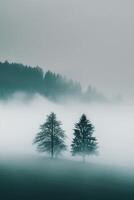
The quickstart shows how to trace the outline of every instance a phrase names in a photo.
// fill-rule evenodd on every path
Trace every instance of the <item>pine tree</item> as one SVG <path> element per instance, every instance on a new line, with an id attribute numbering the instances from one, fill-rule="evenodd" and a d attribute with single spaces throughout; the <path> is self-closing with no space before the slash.
<path id="1" fill-rule="evenodd" d="M 55 113 L 51 113 L 51 114 L 47 116 L 46 122 L 40 126 L 40 132 L 38 133 L 37 134 L 34 140 L 34 144 L 37 144 L 37 150 L 40 152 L 45 152 L 49 153 L 52 158 L 57 156 L 62 152 L 60 151 L 66 150 L 66 146 L 64 142 L 65 136 L 64 131 L 61 127 L 61 122 L 57 120 L 56 115 Z"/>
<path id="2" fill-rule="evenodd" d="M 87 118 L 85 114 L 83 114 L 80 119 L 78 123 L 75 124 L 74 133 L 74 137 L 71 146 L 71 151 L 73 156 L 77 155 L 81 155 L 83 157 L 83 161 L 85 161 L 85 156 L 87 155 L 96 154 L 97 152 L 97 142 L 96 138 L 92 136 L 94 131 L 94 127 L 90 121 Z"/>

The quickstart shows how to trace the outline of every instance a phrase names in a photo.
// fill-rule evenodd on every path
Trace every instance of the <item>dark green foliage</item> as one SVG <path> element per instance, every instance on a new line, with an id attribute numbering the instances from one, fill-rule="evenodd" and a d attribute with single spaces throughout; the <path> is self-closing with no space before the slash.
<path id="1" fill-rule="evenodd" d="M 7 97 L 12 94 L 19 91 L 21 92 L 25 92 L 29 94 L 35 94 L 37 93 L 47 97 L 48 98 L 52 100 L 58 101 L 59 100 L 63 98 L 61 97 L 67 97 L 71 98 L 71 96 L 76 96 L 80 98 L 81 98 L 82 94 L 80 83 L 74 82 L 65 78 L 58 74 L 53 73 L 49 71 L 44 74 L 43 70 L 41 68 L 37 67 L 32 68 L 34 67 L 25 66 L 21 64 L 12 63 L 8 63 L 7 61 L 3 63 L 0 62 L 0 97 Z"/>
<path id="2" fill-rule="evenodd" d="M 97 145 L 96 138 L 92 136 L 94 131 L 94 127 L 91 123 L 87 118 L 85 114 L 83 114 L 80 119 L 78 123 L 75 124 L 74 133 L 74 137 L 71 145 L 72 149 L 72 155 L 74 155 L 74 156 L 78 154 L 83 156 L 83 159 L 86 155 L 95 154 L 97 149 Z"/>
<path id="3" fill-rule="evenodd" d="M 65 137 L 64 130 L 62 130 L 61 126 L 61 122 L 56 119 L 56 114 L 52 113 L 51 114 L 47 116 L 46 122 L 40 126 L 40 131 L 37 135 L 34 140 L 34 144 L 37 144 L 37 150 L 40 152 L 47 152 L 52 156 L 50 157 L 58 156 L 58 153 L 59 155 L 61 151 L 66 150 L 66 146 L 64 142 Z"/>
<path id="4" fill-rule="evenodd" d="M 82 93 L 81 89 L 81 85 L 79 83 L 75 82 L 74 82 L 71 80 L 66 79 L 64 76 L 64 79 L 61 75 L 53 73 L 50 71 L 46 72 L 46 73 L 44 77 L 44 85 L 48 87 L 45 87 L 44 89 L 46 97 L 47 96 L 51 98 L 51 99 L 58 100 L 59 97 L 64 97 L 75 96 L 79 96 L 79 98 L 81 97 Z"/>
<path id="5" fill-rule="evenodd" d="M 10 64 L 6 61 L 5 63 L 0 63 L 0 95 L 3 96 L 8 96 L 9 94 L 13 94 L 14 92 L 19 91 L 31 93 L 41 92 L 42 91 L 43 79 L 43 72 L 41 68 L 37 67 L 33 68 L 19 64 L 14 63 Z"/>
<path id="6" fill-rule="evenodd" d="M 3 62 L 5 63 L 0 62 L 0 99 L 9 97 L 16 92 L 23 92 L 29 95 L 39 94 L 44 96 L 52 100 L 53 101 L 57 101 L 74 100 L 87 102 L 96 101 L 101 101 L 99 102 L 105 101 L 106 98 L 95 90 L 96 89 L 88 89 L 86 93 L 83 93 L 81 87 L 80 83 L 72 80 L 65 77 L 63 77 L 59 74 L 56 74 L 48 70 L 45 74 L 42 69 L 38 67 L 35 67 L 25 66 L 21 64 L 11 63 L 7 62 Z"/>

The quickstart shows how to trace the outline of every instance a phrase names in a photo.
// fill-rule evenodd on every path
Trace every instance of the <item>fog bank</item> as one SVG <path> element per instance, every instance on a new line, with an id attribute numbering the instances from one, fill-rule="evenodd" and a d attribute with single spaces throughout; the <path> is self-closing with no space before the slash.
<path id="1" fill-rule="evenodd" d="M 57 104 L 50 102 L 44 98 L 37 96 L 30 100 L 25 102 L 21 95 L 20 97 L 16 96 L 15 98 L 9 101 L 5 102 L 0 102 L 0 156 L 21 155 L 38 155 L 35 148 L 32 144 L 34 138 L 36 134 L 39 130 L 39 126 L 45 121 L 46 115 L 53 111 L 57 114 L 58 119 L 62 121 L 63 125 L 62 127 L 66 132 L 67 137 L 65 142 L 69 145 L 68 150 L 63 156 L 68 159 L 80 159 L 78 158 L 72 158 L 70 152 L 70 144 L 72 140 L 74 123 L 78 121 L 81 114 L 85 113 L 94 125 L 95 127 L 95 131 L 94 135 L 97 137 L 99 145 L 99 155 L 89 157 L 89 161 L 96 162 L 106 163 L 125 166 L 134 166 L 134 158 L 133 160 L 134 147 L 133 143 L 134 139 L 134 129 L 133 124 L 134 114 L 134 110 L 132 106 L 123 104 L 118 105 L 98 104 L 93 104 L 87 105 L 72 103 L 64 105 Z"/>

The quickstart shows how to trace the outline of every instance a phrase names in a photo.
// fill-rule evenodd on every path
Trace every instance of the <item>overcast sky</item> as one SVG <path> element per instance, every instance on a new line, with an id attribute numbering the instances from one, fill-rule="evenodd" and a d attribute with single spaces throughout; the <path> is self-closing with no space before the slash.
<path id="1" fill-rule="evenodd" d="M 81 81 L 84 86 L 90 84 L 94 85 L 100 90 L 115 94 L 119 92 L 126 94 L 133 93 L 134 75 L 134 9 L 134 4 L 133 0 L 0 0 L 0 60 L 6 60 L 33 65 L 33 66 L 38 65 L 44 68 L 45 70 L 49 69 L 63 74 Z"/>

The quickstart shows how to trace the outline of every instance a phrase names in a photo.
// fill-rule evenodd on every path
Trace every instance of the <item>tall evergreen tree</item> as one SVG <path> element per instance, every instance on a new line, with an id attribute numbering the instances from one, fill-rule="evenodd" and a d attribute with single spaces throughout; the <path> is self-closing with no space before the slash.
<path id="1" fill-rule="evenodd" d="M 95 154 L 97 149 L 97 141 L 95 137 L 93 137 L 94 127 L 90 121 L 87 118 L 85 114 L 83 114 L 80 119 L 78 123 L 75 124 L 74 133 L 74 137 L 71 146 L 71 151 L 73 156 L 77 155 L 81 155 L 83 157 L 83 161 L 85 161 L 85 156 L 88 155 Z"/>
<path id="2" fill-rule="evenodd" d="M 34 144 L 37 144 L 37 150 L 40 152 L 48 152 L 52 158 L 55 156 L 59 156 L 57 155 L 61 153 L 61 151 L 66 150 L 66 146 L 64 141 L 65 137 L 64 131 L 61 127 L 61 122 L 57 120 L 56 114 L 55 113 L 51 113 L 51 114 L 47 116 L 46 122 L 40 126 L 40 132 L 38 133 L 37 134 L 34 140 Z"/>

